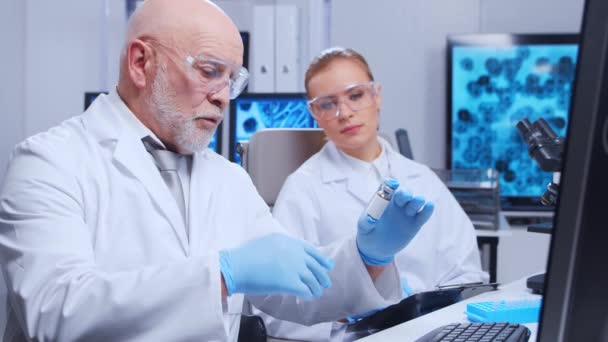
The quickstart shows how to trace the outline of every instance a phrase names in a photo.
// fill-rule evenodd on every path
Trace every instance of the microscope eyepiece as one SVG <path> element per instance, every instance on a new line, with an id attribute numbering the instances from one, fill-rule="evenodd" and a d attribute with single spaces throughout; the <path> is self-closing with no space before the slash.
<path id="1" fill-rule="evenodd" d="M 534 123 L 544 134 L 546 136 L 552 140 L 556 139 L 557 135 L 548 124 L 544 119 L 540 118 Z"/>
<path id="2" fill-rule="evenodd" d="M 532 124 L 528 121 L 530 120 L 524 118 L 517 123 L 516 126 L 522 135 L 525 135 L 529 133 L 532 128 Z"/>
<path id="3" fill-rule="evenodd" d="M 541 119 L 536 120 L 532 125 L 528 119 L 522 119 L 517 123 L 517 127 L 529 148 L 529 154 L 538 164 L 541 169 L 548 172 L 556 172 L 560 171 L 561 167 L 562 139 L 558 137 L 545 120 Z"/>

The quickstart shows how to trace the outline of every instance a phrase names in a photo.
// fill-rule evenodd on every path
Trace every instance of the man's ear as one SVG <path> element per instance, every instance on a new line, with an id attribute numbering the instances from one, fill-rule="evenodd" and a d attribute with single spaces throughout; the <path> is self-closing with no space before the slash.
<path id="1" fill-rule="evenodd" d="M 153 50 L 144 42 L 138 39 L 134 39 L 127 47 L 126 56 L 126 64 L 129 76 L 134 85 L 138 88 L 144 88 L 147 84 L 149 72 L 153 62 Z"/>

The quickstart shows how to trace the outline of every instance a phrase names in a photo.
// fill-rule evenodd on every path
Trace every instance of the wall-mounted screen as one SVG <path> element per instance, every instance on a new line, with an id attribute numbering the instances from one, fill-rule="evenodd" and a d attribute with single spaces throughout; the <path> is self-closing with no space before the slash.
<path id="1" fill-rule="evenodd" d="M 543 172 L 528 154 L 528 147 L 521 137 L 516 127 L 517 122 L 527 117 L 531 122 L 544 118 L 559 136 L 565 136 L 578 51 L 578 36 L 574 34 L 515 35 L 511 34 L 454 35 L 449 37 L 447 54 L 448 86 L 447 106 L 448 120 L 448 167 L 457 169 L 464 168 L 494 168 L 499 170 L 502 208 L 506 210 L 543 210 L 552 209 L 540 205 L 540 199 L 552 177 L 551 173 Z"/>

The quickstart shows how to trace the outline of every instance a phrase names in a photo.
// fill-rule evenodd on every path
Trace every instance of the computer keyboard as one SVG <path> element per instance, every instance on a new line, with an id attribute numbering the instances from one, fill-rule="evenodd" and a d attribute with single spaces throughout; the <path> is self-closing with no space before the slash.
<path id="1" fill-rule="evenodd" d="M 443 341 L 460 342 L 471 341 L 488 342 L 493 341 L 516 342 L 523 342 L 528 341 L 531 333 L 529 329 L 525 326 L 517 324 L 503 323 L 454 323 L 437 328 L 416 341 L 417 342 L 436 342 Z"/>

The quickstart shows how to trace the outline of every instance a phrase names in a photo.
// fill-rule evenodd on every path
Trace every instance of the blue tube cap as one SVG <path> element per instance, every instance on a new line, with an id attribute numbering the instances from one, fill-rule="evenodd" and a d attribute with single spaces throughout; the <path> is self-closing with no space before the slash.
<path id="1" fill-rule="evenodd" d="M 399 182 L 395 179 L 391 178 L 387 178 L 384 182 L 387 186 L 394 190 L 398 188 L 399 186 Z"/>

